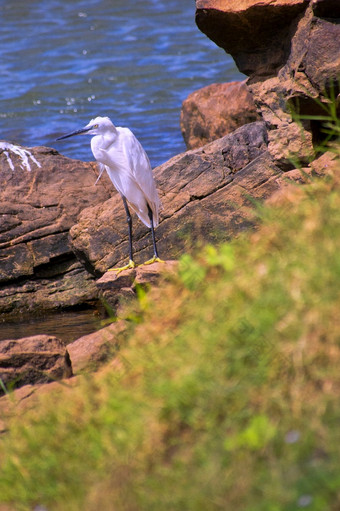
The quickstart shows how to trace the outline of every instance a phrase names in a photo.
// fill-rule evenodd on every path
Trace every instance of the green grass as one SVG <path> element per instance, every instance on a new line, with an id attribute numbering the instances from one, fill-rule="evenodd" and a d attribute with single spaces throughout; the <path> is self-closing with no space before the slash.
<path id="1" fill-rule="evenodd" d="M 42 397 L 36 408 L 9 421 L 9 431 L 0 437 L 0 502 L 13 504 L 14 509 L 28 510 L 42 504 L 50 511 L 100 510 L 113 511 L 201 511 L 228 510 L 249 511 L 340 510 L 340 333 L 340 184 L 335 176 L 297 189 L 280 206 L 259 209 L 262 224 L 256 232 L 218 247 L 206 246 L 197 257 L 183 256 L 177 276 L 170 282 L 141 296 L 139 310 L 130 312 L 136 320 L 116 362 L 95 374 L 82 377 L 77 385 Z"/>

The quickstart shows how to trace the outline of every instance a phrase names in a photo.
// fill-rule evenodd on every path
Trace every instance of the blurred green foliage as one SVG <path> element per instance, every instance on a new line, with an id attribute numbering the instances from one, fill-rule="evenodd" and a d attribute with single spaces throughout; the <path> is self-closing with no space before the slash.
<path id="1" fill-rule="evenodd" d="M 127 340 L 113 362 L 95 374 L 78 377 L 76 384 L 60 388 L 40 398 L 35 408 L 6 419 L 7 431 L 0 438 L 0 502 L 9 503 L 17 510 L 32 510 L 39 505 L 50 511 L 85 511 L 184 510 L 188 511 L 227 510 L 250 511 L 337 511 L 340 507 L 340 313 L 340 183 L 336 174 L 298 189 L 275 207 L 261 208 L 261 224 L 257 231 L 220 246 L 205 246 L 195 258 L 185 254 L 179 262 L 178 274 L 159 288 L 139 293 L 140 305 Z"/>

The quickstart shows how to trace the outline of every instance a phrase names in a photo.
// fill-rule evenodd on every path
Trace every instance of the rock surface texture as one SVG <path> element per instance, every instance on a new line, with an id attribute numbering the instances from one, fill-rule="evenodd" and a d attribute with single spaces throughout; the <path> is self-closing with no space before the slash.
<path id="1" fill-rule="evenodd" d="M 120 334 L 125 331 L 126 326 L 125 322 L 122 320 L 113 323 L 108 326 L 104 327 L 93 333 L 81 337 L 67 346 L 72 365 L 73 372 L 76 374 L 88 370 L 95 370 L 99 364 L 107 361 L 108 357 L 112 356 L 119 346 L 119 342 Z"/>
<path id="2" fill-rule="evenodd" d="M 313 148 L 323 137 L 323 127 L 321 121 L 304 120 L 302 128 L 295 122 L 291 114 L 291 107 L 299 114 L 308 115 L 326 114 L 324 110 L 319 106 L 320 102 L 326 105 L 329 97 L 336 96 L 339 92 L 340 60 L 340 2 L 334 0 L 196 0 L 196 23 L 203 32 L 234 58 L 239 70 L 249 76 L 248 85 L 258 110 L 267 126 L 269 143 L 268 150 L 279 166 L 285 170 L 291 166 L 291 155 L 297 155 L 303 162 L 312 154 Z"/>
<path id="3" fill-rule="evenodd" d="M 180 121 L 181 129 L 184 140 L 188 149 L 195 149 L 224 136 L 230 133 L 245 124 L 259 120 L 261 119 L 257 113 L 254 102 L 245 82 L 229 82 L 231 83 L 212 84 L 191 93 L 182 105 Z"/>
<path id="4" fill-rule="evenodd" d="M 70 227 L 75 224 L 80 211 L 87 206 L 103 202 L 109 198 L 112 185 L 105 178 L 94 187 L 97 175 L 96 165 L 68 159 L 52 149 L 40 147 L 29 149 L 7 144 L 0 146 L 0 313 L 22 310 L 51 309 L 71 306 L 92 299 L 96 296 L 96 288 L 91 277 L 77 260 L 69 244 L 68 235 Z"/>
<path id="5" fill-rule="evenodd" d="M 20 387 L 27 384 L 44 383 L 72 376 L 72 367 L 69 355 L 63 343 L 55 337 L 44 335 L 38 335 L 17 340 L 6 340 L 0 342 L 0 377 L 4 386 L 10 389 Z M 0 387 L 0 395 L 4 392 Z"/>
<path id="6" fill-rule="evenodd" d="M 173 260 L 171 261 L 156 262 L 155 264 L 138 266 L 135 268 L 125 270 L 119 273 L 112 271 L 107 272 L 96 282 L 100 295 L 109 306 L 114 310 L 118 310 L 120 305 L 124 305 L 125 302 L 136 296 L 136 290 L 138 286 L 148 287 L 155 284 L 160 278 L 164 278 L 173 272 L 177 267 L 177 261 Z"/>

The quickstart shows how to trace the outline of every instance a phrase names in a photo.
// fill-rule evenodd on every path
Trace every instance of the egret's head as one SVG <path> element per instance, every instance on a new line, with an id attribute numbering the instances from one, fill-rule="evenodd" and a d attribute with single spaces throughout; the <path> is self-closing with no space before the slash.
<path id="1" fill-rule="evenodd" d="M 92 135 L 102 134 L 105 132 L 114 130 L 114 126 L 109 117 L 97 117 L 93 119 L 92 119 L 84 129 L 87 131 L 85 133 Z"/>
<path id="2" fill-rule="evenodd" d="M 97 117 L 93 119 L 84 127 L 75 131 L 60 137 L 56 140 L 61 140 L 77 135 L 87 134 L 90 135 L 96 135 L 103 134 L 108 131 L 112 131 L 116 129 L 111 121 L 108 117 Z"/>

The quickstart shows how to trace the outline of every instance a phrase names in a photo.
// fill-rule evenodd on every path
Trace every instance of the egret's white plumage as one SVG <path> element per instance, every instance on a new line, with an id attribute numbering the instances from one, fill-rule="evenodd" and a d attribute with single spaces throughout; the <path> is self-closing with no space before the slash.
<path id="1" fill-rule="evenodd" d="M 154 247 L 154 259 L 158 259 L 154 233 L 154 228 L 159 224 L 159 212 L 160 202 L 148 156 L 140 143 L 129 128 L 116 127 L 108 117 L 95 117 L 84 128 L 58 138 L 59 140 L 76 135 L 85 134 L 93 135 L 91 142 L 91 148 L 94 156 L 99 164 L 100 171 L 99 180 L 101 173 L 105 169 L 115 187 L 122 196 L 128 219 L 129 227 L 130 255 L 130 262 L 132 262 L 132 242 L 131 219 L 126 201 L 136 213 L 140 219 L 146 226 L 151 227 Z"/>
<path id="2" fill-rule="evenodd" d="M 152 209 L 154 226 L 157 227 L 159 220 L 159 206 L 160 202 L 155 184 L 149 159 L 145 151 L 140 143 L 129 128 L 121 127 L 115 127 L 108 117 L 97 117 L 91 121 L 84 129 L 91 128 L 87 133 L 94 135 L 91 141 L 91 148 L 94 156 L 99 163 L 103 164 L 112 182 L 121 195 L 125 196 L 129 204 L 146 226 L 150 227 L 150 221 L 147 205 Z M 99 126 L 94 129 L 93 126 Z"/>

